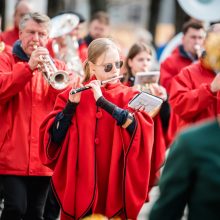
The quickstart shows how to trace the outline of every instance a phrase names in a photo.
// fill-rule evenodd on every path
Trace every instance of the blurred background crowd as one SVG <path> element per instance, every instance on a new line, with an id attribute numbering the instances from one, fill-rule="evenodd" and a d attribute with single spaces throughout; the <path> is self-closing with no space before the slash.
<path id="1" fill-rule="evenodd" d="M 84 17 L 85 21 L 81 28 L 80 32 L 81 36 L 85 35 L 87 31 L 87 25 L 92 15 L 97 11 L 104 11 L 108 13 L 109 17 L 111 30 L 110 35 L 118 40 L 127 49 L 138 39 L 142 39 L 142 40 L 152 44 L 157 48 L 161 48 L 175 35 L 181 31 L 182 25 L 189 17 L 176 0 L 139 0 L 135 1 L 117 0 L 105 1 L 99 0 L 94 1 L 82 0 L 73 0 L 75 1 L 64 0 L 60 1 L 56 0 L 29 0 L 35 10 L 46 14 L 51 18 L 60 13 L 58 12 L 71 10 L 79 13 Z M 3 31 L 12 27 L 14 23 L 13 16 L 16 0 L 2 0 L 0 3 L 1 30 Z"/>
<path id="2" fill-rule="evenodd" d="M 215 198 L 212 185 L 205 182 L 212 177 L 199 174 L 199 168 L 204 168 L 206 174 L 210 173 L 202 156 L 198 158 L 199 152 L 191 146 L 200 145 L 206 153 L 209 144 L 215 150 L 218 144 L 219 126 L 219 118 L 214 124 L 209 124 L 195 131 L 193 129 L 179 136 L 179 132 L 200 122 L 217 118 L 220 113 L 220 77 L 219 73 L 220 69 L 219 49 L 220 41 L 220 16 L 218 11 L 220 4 L 218 0 L 209 1 L 175 0 L 78 0 L 0 0 L 0 50 L 2 62 L 0 66 L 2 80 L 6 81 L 0 92 L 0 100 L 2 97 L 2 115 L 9 114 L 7 108 L 7 102 L 14 102 L 13 93 L 11 99 L 7 95 L 8 90 L 13 91 L 5 78 L 7 72 L 20 71 L 11 67 L 17 64 L 17 59 L 10 65 L 12 53 L 22 60 L 25 66 L 27 61 L 32 71 L 48 72 L 45 66 L 38 66 L 39 58 L 49 54 L 52 59 L 62 60 L 66 65 L 65 69 L 59 62 L 53 62 L 58 66 L 69 71 L 71 75 L 61 72 L 62 82 L 54 80 L 50 85 L 56 90 L 62 90 L 67 87 L 66 82 L 73 74 L 83 78 L 88 59 L 88 47 L 93 40 L 106 37 L 113 38 L 120 50 L 120 62 L 109 63 L 103 67 L 106 74 L 112 71 L 113 67 L 125 77 L 121 81 L 125 86 L 134 87 L 141 91 L 145 91 L 160 98 L 163 103 L 157 111 L 152 114 L 154 134 L 153 138 L 153 148 L 160 159 L 151 158 L 151 162 L 159 161 L 160 168 L 164 165 L 165 155 L 171 149 L 161 181 L 160 197 L 157 186 L 160 175 L 159 171 L 150 186 L 156 185 L 151 192 L 149 199 L 139 214 L 138 219 L 147 219 L 148 217 L 152 220 L 184 218 L 184 210 L 187 217 L 192 215 L 192 219 L 207 219 L 211 212 L 207 211 L 200 215 L 198 207 L 205 207 L 209 210 L 213 210 L 209 206 L 213 199 L 219 204 L 220 198 Z M 31 26 L 28 22 L 37 21 L 32 17 L 20 23 L 24 15 L 33 11 L 42 13 L 51 18 L 52 27 L 48 35 L 47 30 L 32 37 L 39 44 L 33 45 L 25 50 L 25 45 L 27 37 L 24 33 L 27 28 L 27 34 L 36 34 L 28 32 Z M 48 195 L 45 199 L 44 218 L 50 220 L 59 218 L 60 204 L 58 204 L 50 187 Z M 16 181 L 5 178 L 8 174 L 13 174 L 13 170 L 5 171 L 4 156 L 0 155 L 3 159 L 0 165 L 0 177 L 6 187 L 9 182 L 17 185 Z M 27 131 L 31 123 L 35 123 L 37 141 L 30 139 L 37 150 L 38 132 L 42 118 L 39 115 L 39 120 L 27 119 Z M 141 83 L 136 81 L 140 73 L 151 73 L 153 77 Z M 48 186 L 52 172 L 45 171 L 42 176 L 48 177 L 45 184 L 45 191 Z M 42 106 L 42 111 L 49 112 L 52 108 L 55 101 L 50 98 L 49 108 Z M 211 188 L 209 196 L 200 198 L 200 193 L 207 188 Z M 12 138 L 8 138 L 10 143 L 6 146 L 12 147 L 17 142 Z M 4 207 L 4 195 L 5 191 L 1 189 L 1 206 Z M 194 161 L 194 155 L 199 164 L 185 163 L 185 161 Z M 212 154 L 207 159 L 211 161 L 216 159 Z M 35 175 L 28 169 L 28 174 L 21 177 Z M 194 135 L 201 139 L 200 143 L 194 140 Z M 220 207 L 214 204 L 215 214 Z M 24 143 L 29 143 L 29 134 L 24 134 L 28 136 Z M 208 136 L 209 131 L 212 142 L 207 141 Z M 31 160 L 28 155 L 25 162 L 29 163 Z M 213 181 L 215 186 L 219 186 L 219 181 Z M 214 213 L 212 220 L 219 219 Z M 159 198 L 152 209 L 152 205 L 159 196 Z M 170 212 L 169 207 L 171 205 L 174 211 Z M 203 183 L 197 188 L 197 182 Z M 11 219 L 4 216 L 0 219 Z M 8 139 L 2 136 L 2 141 Z M 19 198 L 14 204 L 19 204 Z M 41 164 L 38 157 L 36 162 Z M 45 42 L 43 38 L 49 37 Z M 11 133 L 19 139 L 18 135 Z M 47 18 L 42 23 L 47 23 Z M 218 166 L 215 171 L 220 171 Z M 216 162 L 211 169 L 215 168 Z M 6 121 L 5 126 L 9 127 Z M 1 147 L 5 143 L 0 143 Z M 21 143 L 21 148 L 25 147 Z M 200 206 L 196 206 L 196 201 Z"/>

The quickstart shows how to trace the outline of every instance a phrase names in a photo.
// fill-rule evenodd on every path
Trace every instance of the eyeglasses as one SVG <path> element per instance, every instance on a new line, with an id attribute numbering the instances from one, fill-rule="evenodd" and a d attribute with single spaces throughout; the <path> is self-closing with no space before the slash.
<path id="1" fill-rule="evenodd" d="M 123 61 L 117 61 L 113 63 L 109 63 L 101 65 L 94 64 L 94 65 L 99 66 L 104 66 L 104 71 L 106 72 L 110 72 L 112 69 L 114 64 L 116 68 L 119 69 L 122 67 L 123 63 Z"/>

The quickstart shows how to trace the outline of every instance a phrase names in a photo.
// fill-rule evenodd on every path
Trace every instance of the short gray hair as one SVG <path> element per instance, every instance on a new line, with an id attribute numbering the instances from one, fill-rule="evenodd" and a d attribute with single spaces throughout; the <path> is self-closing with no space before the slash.
<path id="1" fill-rule="evenodd" d="M 23 30 L 25 28 L 26 24 L 27 21 L 32 20 L 39 24 L 45 24 L 45 25 L 47 29 L 49 34 L 51 24 L 50 23 L 50 18 L 46 15 L 36 12 L 32 12 L 34 13 L 28 13 L 23 16 L 19 24 L 19 30 Z"/>

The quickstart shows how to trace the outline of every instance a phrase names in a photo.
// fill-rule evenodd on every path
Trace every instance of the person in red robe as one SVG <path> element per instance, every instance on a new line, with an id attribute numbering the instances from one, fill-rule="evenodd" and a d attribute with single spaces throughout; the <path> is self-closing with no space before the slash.
<path id="1" fill-rule="evenodd" d="M 17 3 L 15 4 L 14 19 L 14 27 L 1 33 L 1 38 L 4 43 L 10 46 L 14 46 L 13 45 L 19 38 L 19 24 L 22 17 L 26 14 L 30 12 L 31 12 L 31 5 L 27 2 L 29 1 L 22 0 L 21 1 L 17 1 Z"/>
<path id="2" fill-rule="evenodd" d="M 38 64 L 42 66 L 42 57 L 47 58 L 50 54 L 45 47 L 47 42 L 50 28 L 50 20 L 48 16 L 37 13 L 25 14 L 21 21 L 19 40 L 14 45 L 12 51 L 6 51 L 0 52 L 0 114 L 1 118 L 0 135 L 0 184 L 3 184 L 4 207 L 1 214 L 1 220 L 30 219 L 34 220 L 39 220 L 43 219 L 43 210 L 52 174 L 52 170 L 42 164 L 39 158 L 38 142 L 39 134 L 39 128 L 44 116 L 52 110 L 58 93 L 63 92 L 53 87 L 44 77 L 43 70 L 38 68 Z M 52 60 L 58 70 L 66 70 L 65 64 L 57 60 Z"/>
<path id="3" fill-rule="evenodd" d="M 219 51 L 220 39 L 220 34 L 219 29 L 215 31 L 215 24 L 214 27 L 211 27 L 209 32 L 205 41 L 205 47 L 206 51 L 198 62 L 189 66 L 185 68 L 173 79 L 173 83 L 171 87 L 170 98 L 170 102 L 173 112 L 178 119 L 178 126 L 175 132 L 172 133 L 172 137 L 175 137 L 176 133 L 180 131 L 184 127 L 215 117 L 220 114 L 220 77 L 219 73 L 220 69 L 220 63 L 218 62 L 220 55 Z M 216 36 L 215 40 L 210 36 Z M 217 62 L 212 63 L 213 58 Z M 211 50 L 208 48 L 211 47 Z"/>
<path id="4" fill-rule="evenodd" d="M 166 102 L 167 96 L 165 88 L 164 88 L 160 85 L 159 85 L 157 80 L 159 76 L 152 80 L 152 82 L 141 85 L 134 85 L 134 81 L 137 73 L 140 72 L 149 72 L 152 62 L 152 51 L 150 47 L 144 43 L 136 43 L 131 46 L 131 47 L 128 52 L 128 54 L 125 60 L 125 66 L 127 70 L 127 72 L 125 75 L 125 79 L 123 82 L 124 84 L 129 86 L 133 86 L 143 91 L 146 91 L 150 93 L 163 99 L 164 102 Z M 166 147 L 163 131 L 164 126 L 163 126 L 161 118 L 164 117 L 159 113 L 158 109 L 152 116 L 152 117 L 154 121 L 154 150 L 161 153 L 160 154 L 164 159 L 165 155 Z M 158 171 L 158 175 L 157 180 L 158 180 L 160 175 Z M 155 181 L 153 181 L 153 184 L 155 184 Z M 163 104 L 162 107 L 163 109 Z"/>
<path id="5" fill-rule="evenodd" d="M 1 39 L 1 35 L 0 38 L 0 54 L 2 52 L 9 53 L 9 55 L 12 51 L 12 47 L 8 45 L 6 45 Z"/>
<path id="6" fill-rule="evenodd" d="M 145 111 L 132 109 L 128 107 L 128 102 L 139 92 L 133 88 L 128 87 L 124 85 L 117 79 L 100 86 L 102 81 L 114 78 L 120 74 L 120 68 L 122 64 L 116 44 L 112 40 L 105 38 L 100 38 L 93 41 L 88 48 L 88 59 L 84 67 L 85 73 L 84 85 L 91 87 L 90 89 L 74 94 L 75 90 L 67 90 L 58 96 L 53 111 L 46 117 L 41 126 L 40 131 L 39 152 L 42 163 L 54 170 L 52 181 L 52 185 L 57 198 L 61 206 L 61 220 L 79 219 L 93 213 L 101 214 L 111 218 L 115 216 L 119 216 L 123 219 L 136 219 L 139 212 L 142 206 L 146 200 L 150 189 L 149 185 L 163 162 L 163 161 L 156 158 L 161 158 L 159 154 L 156 156 L 153 147 L 153 122 L 151 118 Z M 79 80 L 73 83 L 73 88 L 80 86 Z"/>
<path id="7" fill-rule="evenodd" d="M 160 77 L 160 82 L 167 90 L 168 94 L 170 93 L 170 89 L 172 80 L 172 78 L 176 75 L 185 67 L 189 65 L 198 60 L 198 50 L 200 51 L 203 47 L 203 45 L 205 37 L 205 31 L 204 27 L 201 23 L 193 21 L 189 21 L 185 23 L 184 24 L 182 30 L 183 34 L 182 41 L 180 45 L 176 48 L 174 50 L 161 64 L 160 69 L 161 72 Z"/>
<path id="8" fill-rule="evenodd" d="M 199 22 L 191 21 L 187 21 L 189 22 L 184 23 L 182 30 L 183 34 L 182 41 L 180 45 L 176 48 L 174 50 L 161 64 L 160 69 L 160 84 L 165 87 L 169 97 L 172 83 L 172 79 L 184 68 L 190 65 L 198 60 L 198 56 L 202 50 L 205 37 L 205 30 L 203 25 Z M 165 138 L 167 146 L 172 142 L 173 138 L 173 133 L 176 132 L 178 125 L 178 119 L 174 113 L 172 108 L 170 108 L 170 118 L 168 124 L 169 124 L 167 132 Z"/>

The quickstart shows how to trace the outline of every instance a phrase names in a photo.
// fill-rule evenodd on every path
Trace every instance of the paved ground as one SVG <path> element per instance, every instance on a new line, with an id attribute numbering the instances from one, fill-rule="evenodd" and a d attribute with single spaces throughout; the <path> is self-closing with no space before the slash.
<path id="1" fill-rule="evenodd" d="M 151 209 L 154 203 L 158 197 L 159 195 L 159 187 L 155 187 L 151 190 L 150 195 L 150 202 L 145 204 L 142 208 L 137 220 L 148 220 L 148 217 Z M 185 209 L 183 217 L 182 216 L 181 220 L 187 220 L 187 209 Z"/>
<path id="2" fill-rule="evenodd" d="M 158 187 L 154 187 L 154 189 L 153 187 L 150 193 L 150 202 L 146 203 L 145 204 L 142 208 L 140 213 L 138 217 L 138 220 L 148 220 L 148 216 L 152 207 L 154 203 L 158 197 L 159 195 L 159 191 Z"/>

